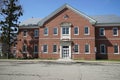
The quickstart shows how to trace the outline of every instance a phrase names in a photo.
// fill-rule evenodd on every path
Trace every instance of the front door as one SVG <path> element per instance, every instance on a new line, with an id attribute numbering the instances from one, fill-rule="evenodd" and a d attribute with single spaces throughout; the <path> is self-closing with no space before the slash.
<path id="1" fill-rule="evenodd" d="M 62 49 L 62 58 L 66 59 L 69 58 L 69 46 L 63 46 Z"/>

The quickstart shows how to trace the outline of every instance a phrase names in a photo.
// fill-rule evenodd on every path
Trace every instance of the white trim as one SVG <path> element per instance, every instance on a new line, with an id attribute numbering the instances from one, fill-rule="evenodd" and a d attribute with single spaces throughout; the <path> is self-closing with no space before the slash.
<path id="1" fill-rule="evenodd" d="M 90 54 L 90 48 L 90 44 L 86 43 L 84 46 L 84 50 L 85 54 Z M 85 45 L 88 45 L 89 51 L 89 52 L 85 52 Z"/>
<path id="2" fill-rule="evenodd" d="M 113 49 L 115 45 L 117 45 L 118 49 L 118 53 L 113 53 L 115 54 L 119 54 L 120 53 L 119 50 L 119 45 L 117 44 L 114 44 L 113 47 Z"/>
<path id="3" fill-rule="evenodd" d="M 67 39 L 65 38 L 70 39 L 71 39 L 71 27 L 69 26 L 64 26 L 62 27 L 61 28 L 61 39 Z M 69 34 L 63 34 L 63 30 L 62 32 L 63 28 L 69 28 Z"/>
<path id="4" fill-rule="evenodd" d="M 106 45 L 104 44 L 100 44 L 100 53 L 102 54 L 106 54 Z M 102 52 L 101 52 L 101 46 L 104 46 L 104 51 L 105 49 L 104 53 Z"/>
<path id="5" fill-rule="evenodd" d="M 69 46 L 69 58 L 71 59 L 72 52 L 71 49 L 71 43 Z"/>
<path id="6" fill-rule="evenodd" d="M 88 37 L 84 38 L 72 38 L 72 40 L 74 39 L 85 40 L 87 39 L 94 40 L 96 39 L 94 37 Z M 53 40 L 54 39 L 58 39 L 59 41 L 60 38 L 39 38 L 39 40 L 45 40 L 49 39 Z M 28 38 L 27 40 L 29 40 Z M 61 39 L 62 39 L 63 38 L 61 38 Z M 30 40 L 31 40 L 31 39 L 30 38 Z M 37 39 L 36 38 L 36 40 L 37 40 Z"/>
<path id="7" fill-rule="evenodd" d="M 74 29 L 74 35 L 80 35 L 79 34 L 79 27 L 77 26 L 75 26 Z M 75 33 L 75 28 L 77 28 L 78 29 L 78 33 L 76 34 Z"/>
<path id="8" fill-rule="evenodd" d="M 60 46 L 60 58 L 62 58 L 62 52 L 63 48 L 62 50 L 63 46 L 69 46 L 69 57 L 67 58 L 71 59 L 72 54 L 71 47 L 71 43 L 66 44 L 68 45 L 61 43 Z M 63 57 L 63 59 L 64 59 L 64 58 Z"/>
<path id="9" fill-rule="evenodd" d="M 62 59 L 62 45 L 60 45 L 60 59 Z"/>
<path id="10" fill-rule="evenodd" d="M 98 40 L 120 40 L 120 38 L 108 38 L 106 39 L 95 39 Z"/>
<path id="11" fill-rule="evenodd" d="M 105 28 L 99 28 L 99 36 L 106 36 L 105 35 Z M 101 30 L 103 29 L 104 30 L 103 35 L 101 35 Z"/>
<path id="12" fill-rule="evenodd" d="M 103 27 L 113 26 L 111 27 L 116 26 L 120 26 L 120 23 L 98 23 L 94 25 L 96 26 L 94 27 L 98 27 L 105 26 Z"/>
<path id="13" fill-rule="evenodd" d="M 113 31 L 113 36 L 117 36 L 118 36 L 118 29 L 119 28 L 115 27 L 111 30 Z M 114 29 L 117 29 L 117 34 L 115 35 L 114 34 Z"/>
<path id="14" fill-rule="evenodd" d="M 85 26 L 84 29 L 84 35 L 89 35 L 90 35 L 90 30 L 88 26 Z M 86 34 L 85 31 L 86 28 L 88 28 L 88 33 Z"/>

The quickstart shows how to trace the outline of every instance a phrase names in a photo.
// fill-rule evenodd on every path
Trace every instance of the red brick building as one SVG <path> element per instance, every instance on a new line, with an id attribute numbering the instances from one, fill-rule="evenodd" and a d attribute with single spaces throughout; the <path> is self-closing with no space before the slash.
<path id="1" fill-rule="evenodd" d="M 20 24 L 18 37 L 17 50 L 17 57 L 31 57 L 36 58 L 55 59 L 86 59 L 90 60 L 101 59 L 113 59 L 120 60 L 120 17 L 114 15 L 94 16 L 89 16 L 81 12 L 66 4 L 65 4 L 46 17 L 42 19 L 36 18 L 32 18 L 25 21 Z"/>

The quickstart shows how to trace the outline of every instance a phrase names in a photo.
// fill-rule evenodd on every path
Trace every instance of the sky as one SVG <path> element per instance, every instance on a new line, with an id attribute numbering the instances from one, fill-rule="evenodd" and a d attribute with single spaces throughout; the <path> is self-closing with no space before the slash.
<path id="1" fill-rule="evenodd" d="M 65 4 L 67 4 L 80 11 L 90 16 L 97 15 L 110 15 L 112 14 L 120 16 L 120 0 L 18 0 L 20 1 L 20 5 L 22 5 L 23 11 L 23 17 L 22 15 L 19 19 L 20 22 L 21 20 L 21 22 L 25 20 L 33 17 L 36 18 L 43 18 L 47 16 L 60 7 Z"/>

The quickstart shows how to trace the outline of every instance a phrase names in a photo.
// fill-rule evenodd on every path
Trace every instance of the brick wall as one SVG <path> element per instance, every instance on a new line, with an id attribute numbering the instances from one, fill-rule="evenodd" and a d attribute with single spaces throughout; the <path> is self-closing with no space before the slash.
<path id="1" fill-rule="evenodd" d="M 96 55 L 98 59 L 112 59 L 117 60 L 115 59 L 120 59 L 120 54 L 116 54 L 114 54 L 114 46 L 113 48 L 114 44 L 116 44 L 120 46 L 120 35 L 119 36 L 120 32 L 120 27 L 118 26 L 114 27 L 116 26 L 112 27 L 114 26 L 106 26 L 104 27 L 100 26 L 102 27 L 97 27 L 95 28 L 96 32 L 96 43 L 97 51 L 97 55 Z M 106 46 L 106 54 L 101 54 L 100 51 L 100 44 L 105 44 Z M 104 28 L 105 30 L 105 36 L 99 36 L 99 30 L 100 28 Z M 118 36 L 113 36 L 113 28 L 118 28 Z M 120 47 L 119 48 L 119 53 L 120 53 Z"/>
<path id="2" fill-rule="evenodd" d="M 38 39 L 39 41 L 39 37 L 34 37 L 34 30 L 38 29 L 36 28 L 29 29 L 31 28 L 27 29 L 29 28 L 22 28 L 24 29 L 20 29 L 18 35 L 17 48 L 18 52 L 17 50 L 17 58 L 20 57 L 20 58 L 23 57 L 21 58 L 26 57 L 28 56 L 32 58 L 35 54 L 34 53 L 34 44 L 38 44 L 39 46 L 38 41 L 39 43 Z M 27 45 L 27 52 L 25 53 L 24 54 L 22 48 L 24 43 L 25 44 Z M 26 30 L 27 31 L 27 35 L 25 38 L 23 35 L 23 31 Z"/>
<path id="3" fill-rule="evenodd" d="M 87 19 L 82 16 L 81 16 L 74 12 L 68 9 L 65 9 L 63 10 L 56 15 L 51 18 L 40 28 L 39 29 L 40 32 L 39 35 L 40 33 L 39 38 L 40 39 L 39 42 L 40 46 L 39 47 L 40 52 L 41 50 L 42 45 L 47 44 L 48 46 L 48 52 L 50 53 L 45 54 L 41 52 L 39 56 L 39 57 L 43 58 L 47 58 L 51 57 L 60 58 L 60 53 L 58 50 L 58 54 L 53 54 L 51 50 L 52 50 L 52 46 L 53 44 L 57 44 L 59 49 L 60 43 L 61 28 L 60 24 L 63 22 L 70 22 L 72 24 L 71 29 L 71 39 L 73 43 L 73 44 L 77 44 L 75 43 L 79 44 L 80 47 L 79 48 L 80 51 L 79 54 L 75 55 L 77 54 L 72 53 L 72 58 L 77 59 L 75 58 L 82 59 L 95 59 L 95 54 L 94 50 L 95 44 L 95 39 L 94 30 L 95 32 L 94 28 Z M 85 54 L 84 49 L 84 47 L 86 43 L 90 44 L 90 54 Z M 90 30 L 90 35 L 84 35 L 84 27 L 87 26 L 88 26 Z M 74 27 L 77 27 L 75 26 L 79 27 L 79 35 L 74 35 Z M 53 28 L 56 27 L 58 28 L 58 35 L 54 36 L 53 33 Z M 49 30 L 48 36 L 44 36 L 44 28 L 46 28 L 46 26 Z M 64 15 L 68 15 L 69 18 L 68 19 L 64 19 Z"/>

